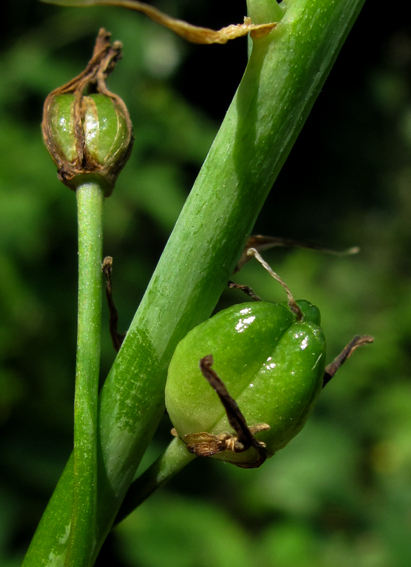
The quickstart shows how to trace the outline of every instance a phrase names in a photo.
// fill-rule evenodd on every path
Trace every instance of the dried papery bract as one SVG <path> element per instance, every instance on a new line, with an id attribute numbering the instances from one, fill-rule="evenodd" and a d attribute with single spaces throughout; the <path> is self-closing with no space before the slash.
<path id="1" fill-rule="evenodd" d="M 106 197 L 111 194 L 117 178 L 128 159 L 131 152 L 133 141 L 132 125 L 126 105 L 120 97 L 109 91 L 106 85 L 106 78 L 113 70 L 121 55 L 122 46 L 120 42 L 110 43 L 110 34 L 102 28 L 98 35 L 92 57 L 84 71 L 66 84 L 52 91 L 47 97 L 44 105 L 42 127 L 44 142 L 54 162 L 57 166 L 59 179 L 70 188 L 75 190 L 79 184 L 96 177 L 104 184 Z"/>
<path id="2" fill-rule="evenodd" d="M 219 30 L 214 30 L 190 24 L 182 20 L 171 17 L 152 6 L 143 2 L 136 0 L 44 0 L 43 1 L 62 5 L 77 6 L 107 5 L 121 7 L 142 13 L 155 22 L 169 29 L 186 40 L 193 43 L 200 44 L 224 44 L 231 40 L 244 36 L 250 33 L 253 39 L 258 39 L 265 36 L 269 33 L 276 27 L 277 23 L 273 22 L 260 24 L 253 24 L 249 17 L 245 17 L 243 24 L 235 24 L 227 26 Z"/>
<path id="3" fill-rule="evenodd" d="M 278 24 L 274 22 L 261 24 L 253 24 L 249 17 L 245 17 L 243 24 L 234 24 L 224 27 L 219 30 L 214 30 L 207 28 L 193 25 L 181 20 L 173 18 L 163 13 L 159 10 L 147 4 L 132 0 L 104 0 L 93 2 L 96 4 L 107 4 L 119 6 L 143 13 L 157 23 L 169 29 L 189 42 L 199 44 L 224 44 L 231 40 L 244 36 L 250 33 L 253 38 L 257 39 L 263 37 L 272 31 Z"/>

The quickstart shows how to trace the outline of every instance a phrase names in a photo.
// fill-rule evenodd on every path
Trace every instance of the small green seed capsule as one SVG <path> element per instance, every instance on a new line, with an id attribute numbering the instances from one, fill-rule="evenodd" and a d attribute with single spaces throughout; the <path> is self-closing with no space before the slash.
<path id="1" fill-rule="evenodd" d="M 184 440 L 184 436 L 204 432 L 217 436 L 232 430 L 223 407 L 217 395 L 204 378 L 198 366 L 199 359 L 212 353 L 214 361 L 213 368 L 237 403 L 249 427 L 267 423 L 271 429 L 256 433 L 256 439 L 265 443 L 268 453 L 273 454 L 287 444 L 303 427 L 321 390 L 325 363 L 325 340 L 322 330 L 319 326 L 320 318 L 318 309 L 305 301 L 298 301 L 298 305 L 303 313 L 303 318 L 299 320 L 289 308 L 283 305 L 262 302 L 246 303 L 226 309 L 195 328 L 179 343 L 170 363 L 166 388 L 166 406 L 171 420 L 180 437 Z M 244 452 L 225 451 L 215 453 L 213 457 L 232 463 L 252 463 L 257 457 L 255 449 L 251 447 Z"/>
<path id="2" fill-rule="evenodd" d="M 128 159 L 131 152 L 133 140 L 132 126 L 128 111 L 122 99 L 108 90 L 105 84 L 105 78 L 112 70 L 121 53 L 121 45 L 118 41 L 111 45 L 109 40 L 110 34 L 101 29 L 92 59 L 83 73 L 65 85 L 56 89 L 47 97 L 44 106 L 42 127 L 44 142 L 53 160 L 57 166 L 60 180 L 74 191 L 80 183 L 90 180 L 94 177 L 105 186 L 105 195 L 110 196 L 118 175 Z"/>
<path id="3" fill-rule="evenodd" d="M 107 96 L 97 93 L 82 97 L 80 118 L 76 118 L 75 99 L 74 94 L 63 94 L 53 97 L 49 105 L 48 116 L 49 135 L 53 140 L 53 146 L 52 157 L 59 169 L 60 178 L 68 185 L 75 188 L 83 175 L 96 175 L 104 179 L 110 189 L 110 193 L 118 174 L 128 158 L 131 140 L 130 118 L 124 112 L 123 108 L 117 104 L 115 100 Z M 76 119 L 79 123 L 76 130 Z"/>

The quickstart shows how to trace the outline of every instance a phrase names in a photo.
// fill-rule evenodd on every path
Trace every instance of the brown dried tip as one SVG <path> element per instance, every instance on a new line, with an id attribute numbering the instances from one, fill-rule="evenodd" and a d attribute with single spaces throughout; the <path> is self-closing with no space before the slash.
<path id="1" fill-rule="evenodd" d="M 332 379 L 338 370 L 357 348 L 367 344 L 371 344 L 374 342 L 374 338 L 369 335 L 356 335 L 344 348 L 341 352 L 330 364 L 326 366 L 324 373 L 323 380 L 323 389 L 328 382 Z"/>
<path id="2" fill-rule="evenodd" d="M 111 277 L 112 273 L 113 258 L 109 256 L 104 258 L 102 265 L 102 271 L 106 280 L 106 298 L 110 316 L 109 319 L 109 329 L 114 349 L 118 352 L 126 335 L 118 332 L 118 323 L 119 315 L 114 303 Z"/>
<path id="3" fill-rule="evenodd" d="M 294 239 L 261 235 L 251 235 L 247 241 L 241 256 L 234 271 L 236 273 L 241 270 L 246 263 L 251 260 L 251 256 L 247 254 L 249 249 L 253 248 L 260 252 L 276 247 L 291 248 L 297 248 L 315 250 L 331 255 L 342 256 L 357 254 L 360 250 L 358 246 L 355 246 L 345 250 L 336 250 L 330 249 L 312 242 L 303 241 Z"/>

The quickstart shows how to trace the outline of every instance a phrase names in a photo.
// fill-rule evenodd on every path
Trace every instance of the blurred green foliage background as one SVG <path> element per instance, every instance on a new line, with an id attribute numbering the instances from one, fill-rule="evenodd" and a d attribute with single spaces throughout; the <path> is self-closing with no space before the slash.
<path id="1" fill-rule="evenodd" d="M 355 257 L 337 257 L 309 251 L 273 251 L 265 255 L 296 295 L 320 306 L 331 360 L 356 332 L 375 335 L 375 345 L 357 351 L 324 392 L 305 431 L 259 470 L 243 470 L 211 460 L 196 460 L 110 534 L 97 563 L 127 567 L 222 567 L 260 565 L 264 567 L 409 567 L 411 555 L 411 29 L 400 5 L 390 15 L 383 0 L 368 0 L 257 222 L 255 232 L 313 241 L 336 250 L 359 244 L 362 253 Z M 122 330 L 126 330 L 247 63 L 245 39 L 225 46 L 189 46 L 140 15 L 112 8 L 64 9 L 29 0 L 7 1 L 2 5 L 3 32 L 0 37 L 0 564 L 5 567 L 18 566 L 71 450 L 76 321 L 76 196 L 57 181 L 55 169 L 42 144 L 39 125 L 45 95 L 81 71 L 89 57 L 99 27 L 104 26 L 124 43 L 124 56 L 108 86 L 123 97 L 132 115 L 136 140 L 132 156 L 105 208 L 105 254 L 114 256 L 114 286 Z M 243 20 L 246 3 L 232 0 L 158 0 L 156 7 L 193 23 L 215 28 Z M 250 264 L 236 277 L 267 300 L 284 300 L 283 293 L 259 267 Z M 164 449 L 170 438 L 169 420 L 165 417 L 142 465 L 142 469 Z M 109 338 L 106 312 L 103 333 L 102 380 L 115 357 Z M 219 308 L 245 299 L 233 290 L 223 295 Z"/>

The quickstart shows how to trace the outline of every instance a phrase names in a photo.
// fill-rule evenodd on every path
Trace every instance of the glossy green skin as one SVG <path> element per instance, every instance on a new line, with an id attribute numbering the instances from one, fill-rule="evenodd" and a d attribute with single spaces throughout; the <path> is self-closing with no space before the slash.
<path id="1" fill-rule="evenodd" d="M 257 438 L 265 442 L 270 453 L 274 453 L 286 445 L 303 427 L 321 390 L 325 361 L 325 342 L 318 309 L 305 301 L 298 301 L 305 318 L 297 322 L 294 314 L 284 305 L 262 302 L 244 303 L 225 310 L 193 329 L 178 345 L 170 363 L 166 388 L 166 405 L 171 421 L 181 437 L 189 433 L 207 432 L 217 434 L 227 431 L 232 432 L 222 405 L 217 395 L 200 372 L 198 362 L 204 355 L 212 354 L 214 358 L 213 368 L 225 384 L 230 394 L 237 402 L 249 426 L 264 423 L 270 424 L 270 431 L 258 433 Z M 253 448 L 243 453 L 222 452 L 213 457 L 230 462 L 252 462 L 257 458 Z"/>
<path id="2" fill-rule="evenodd" d="M 108 160 L 115 160 L 118 155 L 122 156 L 129 143 L 129 133 L 126 119 L 119 108 L 110 97 L 100 94 L 93 94 L 83 97 L 82 101 L 86 106 L 84 122 L 85 145 L 91 157 L 100 165 L 105 165 Z M 73 112 L 74 100 L 74 94 L 63 94 L 55 97 L 51 111 L 51 120 L 53 133 L 63 155 L 69 162 L 73 162 L 77 156 L 75 142 Z"/>

